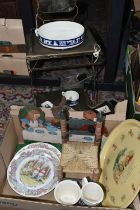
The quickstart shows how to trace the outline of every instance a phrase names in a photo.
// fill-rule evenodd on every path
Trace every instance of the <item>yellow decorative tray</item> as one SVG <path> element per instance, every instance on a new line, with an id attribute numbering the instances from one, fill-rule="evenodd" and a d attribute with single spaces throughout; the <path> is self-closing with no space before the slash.
<path id="1" fill-rule="evenodd" d="M 100 163 L 102 170 L 101 176 L 99 182 L 104 186 L 105 190 L 105 198 L 102 205 L 108 207 L 115 207 L 126 208 L 133 200 L 140 189 L 140 122 L 136 120 L 132 119 L 128 119 L 123 122 L 114 129 L 109 136 L 100 154 Z"/>

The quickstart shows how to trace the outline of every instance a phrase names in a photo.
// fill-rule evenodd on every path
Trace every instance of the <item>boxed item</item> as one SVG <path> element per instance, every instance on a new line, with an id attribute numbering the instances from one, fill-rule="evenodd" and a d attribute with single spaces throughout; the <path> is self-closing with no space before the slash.
<path id="1" fill-rule="evenodd" d="M 81 206 L 77 205 L 71 206 L 63 206 L 59 204 L 55 201 L 53 191 L 45 195 L 38 198 L 32 198 L 24 197 L 18 194 L 11 189 L 6 178 L 7 168 L 16 151 L 16 148 L 19 143 L 23 143 L 22 130 L 21 126 L 19 126 L 19 120 L 18 113 L 16 109 L 18 107 L 12 107 L 11 116 L 11 117 L 8 123 L 5 131 L 5 135 L 3 141 L 0 146 L 0 163 L 1 167 L 0 174 L 0 208 L 1 210 L 16 209 L 20 209 L 20 210 L 24 209 L 29 210 L 33 209 L 38 210 L 36 209 L 45 210 L 45 209 L 52 210 L 70 210 L 68 209 L 74 210 L 79 208 L 85 210 L 89 207 L 87 206 Z M 95 207 L 91 207 L 90 208 L 94 209 L 111 210 L 115 208 Z M 112 118 L 115 123 L 113 124 L 114 126 L 118 123 L 119 124 L 122 118 L 120 120 L 117 116 L 117 118 L 113 117 L 115 118 Z M 123 103 L 119 103 L 126 108 L 126 101 Z M 110 130 L 114 128 L 109 126 Z M 123 107 L 122 108 L 121 110 L 125 108 Z M 109 120 L 110 120 L 111 123 L 111 117 Z M 74 115 L 74 110 L 73 113 Z"/>

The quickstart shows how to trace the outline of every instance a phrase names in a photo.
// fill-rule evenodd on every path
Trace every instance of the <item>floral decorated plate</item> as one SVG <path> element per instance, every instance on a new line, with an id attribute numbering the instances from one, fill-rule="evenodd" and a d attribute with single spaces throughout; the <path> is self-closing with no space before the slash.
<path id="1" fill-rule="evenodd" d="M 105 190 L 105 198 L 102 205 L 108 207 L 113 207 L 126 208 L 133 200 L 139 191 L 140 189 L 140 177 L 139 179 L 140 171 L 140 122 L 136 120 L 132 119 L 128 119 L 123 122 L 114 129 L 109 136 L 101 152 L 100 157 L 100 161 L 102 172 L 99 182 L 104 186 Z"/>
<path id="2" fill-rule="evenodd" d="M 53 190 L 57 183 L 58 183 L 58 179 L 57 170 L 59 164 L 59 160 L 58 157 L 54 156 L 47 154 L 45 149 L 41 149 L 35 148 L 37 149 L 28 149 L 23 151 L 18 154 L 16 154 L 10 163 L 8 167 L 7 174 L 7 179 L 9 183 L 9 184 L 14 191 L 19 194 L 26 197 L 39 197 L 48 193 L 52 190 Z"/>
<path id="3" fill-rule="evenodd" d="M 60 160 L 61 154 L 61 153 L 56 147 L 52 145 L 47 143 L 41 143 L 43 142 L 39 143 L 32 143 L 26 146 L 25 146 L 15 154 L 18 154 L 24 151 L 24 150 L 31 149 L 46 149 L 46 150 L 54 153 L 54 155 L 56 155 Z"/>

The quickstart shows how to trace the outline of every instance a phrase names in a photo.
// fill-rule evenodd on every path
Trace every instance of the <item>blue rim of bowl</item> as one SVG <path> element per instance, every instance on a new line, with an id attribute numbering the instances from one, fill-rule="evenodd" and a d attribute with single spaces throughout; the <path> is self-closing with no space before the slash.
<path id="1" fill-rule="evenodd" d="M 52 47 L 56 48 L 55 47 L 59 48 L 58 47 L 62 48 L 60 47 L 68 47 L 78 45 L 83 42 L 85 34 L 84 32 L 83 34 L 78 37 L 74 38 L 75 39 L 63 40 L 53 40 L 47 39 L 43 37 L 38 34 L 38 38 L 40 43 L 46 46 Z"/>
<path id="2" fill-rule="evenodd" d="M 78 100 L 74 101 L 66 100 L 69 101 L 68 106 L 74 106 L 78 104 Z"/>

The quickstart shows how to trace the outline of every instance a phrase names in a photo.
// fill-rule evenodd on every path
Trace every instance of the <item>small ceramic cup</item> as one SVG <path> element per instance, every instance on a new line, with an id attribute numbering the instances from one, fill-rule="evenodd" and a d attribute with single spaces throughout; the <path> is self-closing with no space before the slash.
<path id="1" fill-rule="evenodd" d="M 98 183 L 92 182 L 88 182 L 87 178 L 83 178 L 82 181 L 82 188 L 81 199 L 86 205 L 91 206 L 98 206 L 103 200 L 104 196 L 104 192 L 102 188 Z"/>
<path id="2" fill-rule="evenodd" d="M 71 90 L 64 92 L 62 92 L 62 96 L 63 96 L 67 99 L 65 100 L 69 102 L 68 105 L 70 106 L 74 106 L 78 103 L 79 97 L 79 93 L 75 91 Z"/>
<path id="3" fill-rule="evenodd" d="M 79 200 L 81 196 L 81 190 L 78 184 L 77 183 L 77 182 L 70 180 L 64 180 L 60 182 L 59 182 L 54 190 L 54 196 L 57 202 L 63 205 L 72 205 L 76 204 Z"/>

